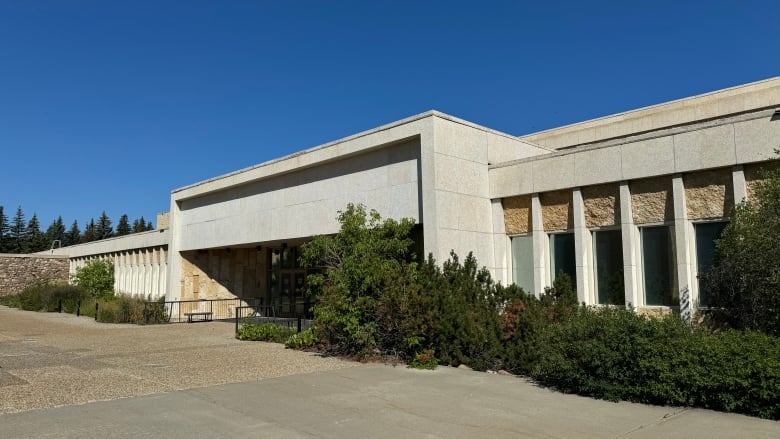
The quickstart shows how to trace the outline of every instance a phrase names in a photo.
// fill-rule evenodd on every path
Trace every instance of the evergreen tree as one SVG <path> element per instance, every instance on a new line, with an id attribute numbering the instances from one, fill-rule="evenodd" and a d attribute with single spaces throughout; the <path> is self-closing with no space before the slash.
<path id="1" fill-rule="evenodd" d="M 104 210 L 95 226 L 94 232 L 95 234 L 95 240 L 99 240 L 107 238 L 113 236 L 113 232 L 112 223 Z"/>
<path id="2" fill-rule="evenodd" d="M 33 253 L 42 251 L 47 248 L 46 237 L 41 231 L 39 221 L 35 212 L 27 224 L 24 252 L 27 253 Z"/>
<path id="3" fill-rule="evenodd" d="M 66 232 L 64 224 L 61 216 L 58 217 L 48 228 L 46 232 L 46 238 L 47 242 L 51 245 L 55 245 L 54 242 L 59 241 L 59 246 L 65 246 L 65 236 Z"/>
<path id="4" fill-rule="evenodd" d="M 140 218 L 134 221 L 133 226 L 133 233 L 136 233 L 146 231 L 146 222 L 143 216 L 140 217 Z"/>
<path id="5" fill-rule="evenodd" d="M 120 218 L 116 230 L 116 236 L 122 236 L 130 234 L 131 232 L 128 216 L 127 214 L 123 214 Z"/>
<path id="6" fill-rule="evenodd" d="M 151 231 L 155 229 L 154 228 L 153 224 L 150 219 L 147 223 L 146 228 L 147 231 Z"/>
<path id="7" fill-rule="evenodd" d="M 4 211 L 3 206 L 0 206 L 0 253 L 8 252 L 9 239 L 10 237 L 8 236 L 10 228 L 7 215 L 5 215 Z"/>
<path id="8" fill-rule="evenodd" d="M 95 231 L 96 227 L 94 219 L 90 219 L 89 223 L 85 227 L 84 232 L 81 238 L 80 242 L 84 243 L 91 242 L 96 240 L 96 236 Z"/>
<path id="9" fill-rule="evenodd" d="M 21 206 L 18 206 L 13 222 L 10 229 L 10 244 L 8 250 L 11 253 L 23 253 L 25 245 L 26 233 L 27 229 L 23 212 Z"/>
<path id="10" fill-rule="evenodd" d="M 63 246 L 67 246 L 74 245 L 78 244 L 80 241 L 81 233 L 80 229 L 76 220 L 74 220 L 69 230 L 65 234 L 63 242 Z"/>

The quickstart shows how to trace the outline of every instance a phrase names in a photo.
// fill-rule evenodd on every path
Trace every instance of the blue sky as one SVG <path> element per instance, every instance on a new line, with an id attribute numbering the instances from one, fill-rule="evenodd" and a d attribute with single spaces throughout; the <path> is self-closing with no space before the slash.
<path id="1" fill-rule="evenodd" d="M 170 190 L 433 109 L 512 134 L 519 135 L 780 75 L 778 39 L 780 3 L 773 1 L 531 2 L 327 1 L 44 1 L 0 0 L 0 203 L 10 218 L 19 204 L 28 218 L 36 212 L 44 229 L 59 214 L 68 225 L 76 218 L 81 226 L 105 210 L 115 223 L 121 214 L 149 219 L 169 208 Z"/>

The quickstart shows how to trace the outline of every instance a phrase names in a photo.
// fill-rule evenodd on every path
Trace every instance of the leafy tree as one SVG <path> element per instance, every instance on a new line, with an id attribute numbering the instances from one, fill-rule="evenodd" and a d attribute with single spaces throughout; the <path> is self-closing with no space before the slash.
<path id="1" fill-rule="evenodd" d="M 89 223 L 87 224 L 81 237 L 80 242 L 84 243 L 91 242 L 96 240 L 96 227 L 94 219 L 90 219 Z"/>
<path id="2" fill-rule="evenodd" d="M 99 240 L 111 237 L 113 234 L 112 222 L 104 210 L 95 225 L 95 239 Z"/>
<path id="3" fill-rule="evenodd" d="M 34 213 L 27 225 L 26 232 L 26 238 L 25 253 L 31 253 L 38 252 L 47 249 L 46 236 L 40 231 L 40 224 L 37 217 L 37 214 Z"/>
<path id="4" fill-rule="evenodd" d="M 4 212 L 3 206 L 0 206 L 0 254 L 8 251 L 10 237 L 8 236 L 10 229 L 10 227 L 7 216 Z"/>
<path id="5" fill-rule="evenodd" d="M 120 217 L 116 230 L 116 236 L 124 236 L 130 234 L 131 230 L 129 222 L 128 215 L 124 214 Z"/>
<path id="6" fill-rule="evenodd" d="M 25 248 L 25 244 L 27 228 L 24 216 L 21 206 L 18 206 L 13 222 L 10 229 L 10 241 L 9 251 L 12 253 L 23 253 Z"/>
<path id="7" fill-rule="evenodd" d="M 721 311 L 714 313 L 734 327 L 759 330 L 776 336 L 780 335 L 780 242 L 780 170 L 763 172 L 764 179 L 757 184 L 755 197 L 736 206 L 730 223 L 725 229 L 716 245 L 716 260 L 713 269 L 707 274 L 705 284 L 710 296 L 711 305 Z"/>
<path id="8" fill-rule="evenodd" d="M 46 241 L 49 245 L 53 245 L 54 241 L 59 241 L 59 246 L 64 246 L 65 236 L 65 227 L 61 216 L 58 216 L 47 229 L 45 235 Z"/>
<path id="9" fill-rule="evenodd" d="M 113 296 L 114 274 L 114 263 L 109 259 L 95 259 L 90 261 L 84 266 L 78 269 L 72 279 L 73 283 L 87 290 L 94 298 L 108 298 Z"/>
<path id="10" fill-rule="evenodd" d="M 62 245 L 65 246 L 75 245 L 79 243 L 81 236 L 81 232 L 77 220 L 74 220 L 69 230 L 65 233 L 64 238 Z"/>
<path id="11" fill-rule="evenodd" d="M 389 270 L 401 271 L 401 265 L 414 257 L 411 251 L 413 241 L 409 237 L 414 221 L 410 219 L 398 221 L 388 219 L 383 221 L 376 211 L 366 212 L 365 206 L 348 204 L 345 210 L 339 212 L 337 218 L 341 225 L 340 233 L 333 235 L 316 237 L 301 247 L 301 263 L 307 267 L 325 267 L 325 273 L 310 275 L 307 280 L 309 292 L 319 297 L 319 304 L 315 306 L 314 312 L 321 335 L 331 343 L 332 349 L 345 354 L 369 355 L 377 349 L 377 326 L 374 313 L 377 299 L 388 282 L 386 274 Z"/>

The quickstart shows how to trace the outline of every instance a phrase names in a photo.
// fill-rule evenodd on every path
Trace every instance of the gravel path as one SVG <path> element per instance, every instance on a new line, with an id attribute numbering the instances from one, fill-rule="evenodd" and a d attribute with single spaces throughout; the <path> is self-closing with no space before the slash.
<path id="1" fill-rule="evenodd" d="M 222 384 L 235 383 L 352 367 L 354 363 L 286 349 L 280 344 L 238 341 L 234 337 L 234 324 L 225 322 L 141 326 L 96 323 L 93 319 L 66 314 L 29 312 L 0 306 L 0 414 L 107 400 Z"/>

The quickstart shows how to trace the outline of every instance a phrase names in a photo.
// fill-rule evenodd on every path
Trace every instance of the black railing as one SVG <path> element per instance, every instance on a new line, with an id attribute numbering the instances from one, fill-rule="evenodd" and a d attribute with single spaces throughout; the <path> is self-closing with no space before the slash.
<path id="1" fill-rule="evenodd" d="M 262 302 L 260 298 L 235 298 L 231 299 L 212 299 L 156 302 L 146 302 L 146 309 L 150 310 L 164 308 L 168 323 L 177 323 L 193 321 L 193 315 L 203 316 L 205 320 L 228 320 L 237 318 L 236 309 L 243 307 L 259 307 Z"/>
<path id="2" fill-rule="evenodd" d="M 260 324 L 269 323 L 295 330 L 300 332 L 309 328 L 314 324 L 314 320 L 304 318 L 300 316 L 296 317 L 278 317 L 274 306 L 265 306 L 259 305 L 257 306 L 241 306 L 236 308 L 235 332 L 238 333 L 241 324 L 247 323 L 252 324 Z"/>

